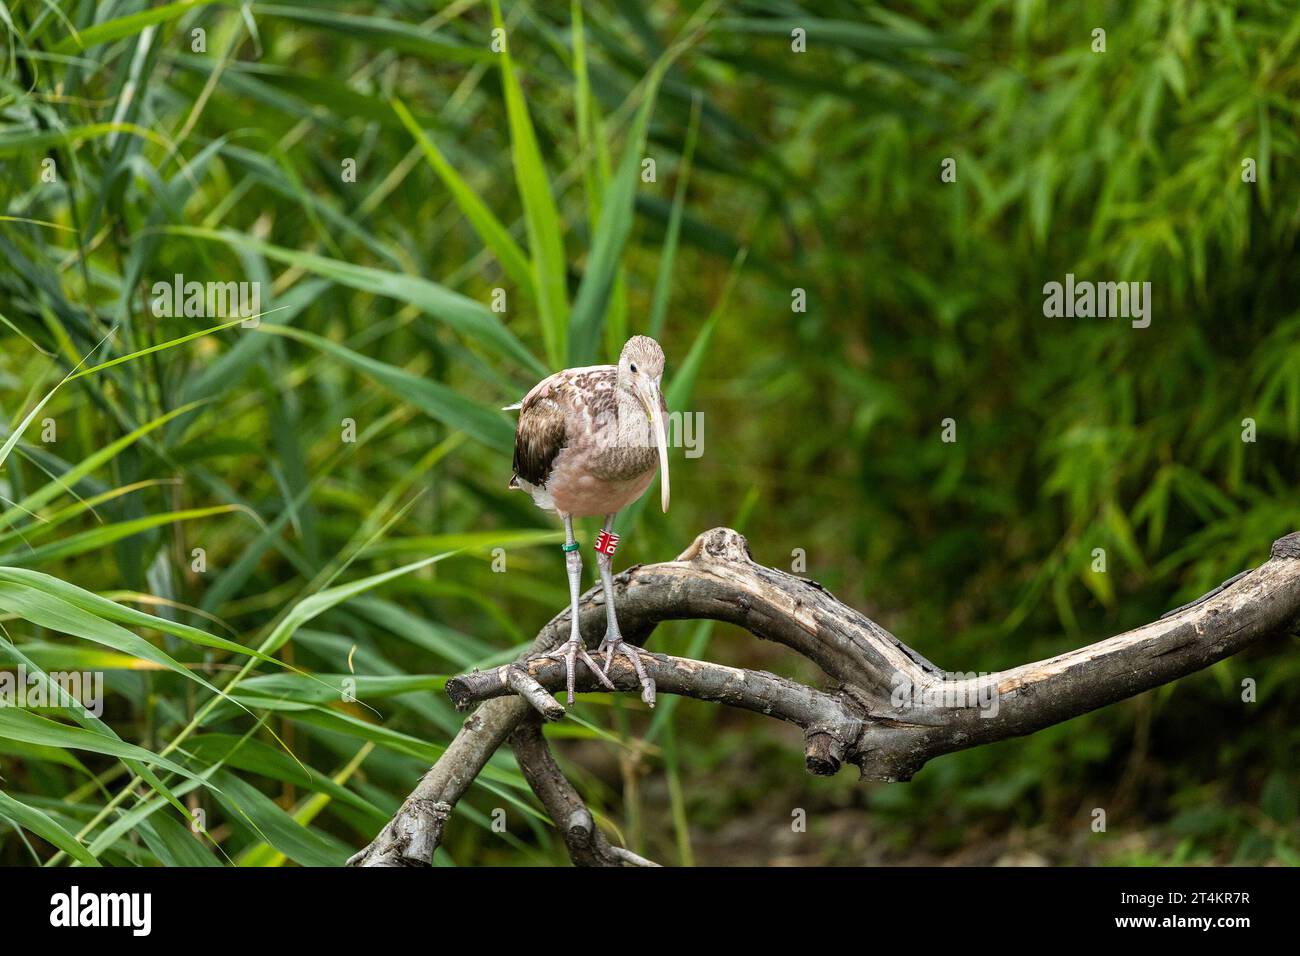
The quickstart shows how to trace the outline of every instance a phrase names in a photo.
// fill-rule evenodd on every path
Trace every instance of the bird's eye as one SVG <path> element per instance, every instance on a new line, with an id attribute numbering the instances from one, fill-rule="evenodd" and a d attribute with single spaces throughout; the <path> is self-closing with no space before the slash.
<path id="1" fill-rule="evenodd" d="M 631 363 L 630 366 L 630 370 L 633 374 L 637 372 L 637 367 L 635 363 Z"/>

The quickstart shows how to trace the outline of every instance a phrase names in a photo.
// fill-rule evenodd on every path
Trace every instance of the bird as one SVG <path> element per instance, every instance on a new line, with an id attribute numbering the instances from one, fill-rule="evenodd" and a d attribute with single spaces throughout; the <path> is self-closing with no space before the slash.
<path id="1" fill-rule="evenodd" d="M 651 337 L 635 334 L 623 345 L 617 365 L 599 365 L 564 369 L 540 381 L 517 403 L 504 410 L 518 410 L 512 475 L 507 488 L 526 491 L 540 509 L 557 513 L 564 524 L 564 551 L 570 589 L 571 635 L 561 646 L 529 659 L 563 659 L 566 667 L 567 703 L 573 704 L 576 660 L 582 660 L 605 686 L 614 689 L 607 675 L 614 656 L 621 652 L 631 662 L 642 688 L 642 699 L 653 708 L 656 685 L 646 672 L 637 650 L 622 638 L 615 609 L 612 574 L 613 555 L 620 537 L 612 532 L 617 514 L 644 494 L 659 471 L 662 511 L 667 513 L 671 498 L 665 422 L 669 414 L 661 385 L 665 364 L 663 348 Z M 604 523 L 596 541 L 596 562 L 605 597 L 608 627 L 596 654 L 605 653 L 603 670 L 589 655 L 580 634 L 578 609 L 582 562 L 573 527 L 575 517 L 603 516 Z"/>

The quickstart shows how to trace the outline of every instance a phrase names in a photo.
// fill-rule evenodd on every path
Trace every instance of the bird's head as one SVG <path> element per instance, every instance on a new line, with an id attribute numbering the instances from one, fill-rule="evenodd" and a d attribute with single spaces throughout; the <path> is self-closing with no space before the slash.
<path id="1" fill-rule="evenodd" d="M 668 511 L 670 496 L 669 473 L 665 425 L 661 405 L 661 381 L 665 363 L 664 352 L 658 343 L 650 337 L 638 335 L 630 338 L 624 346 L 620 355 L 617 374 L 618 388 L 635 399 L 647 416 L 659 454 L 661 477 L 661 505 L 664 512 Z"/>

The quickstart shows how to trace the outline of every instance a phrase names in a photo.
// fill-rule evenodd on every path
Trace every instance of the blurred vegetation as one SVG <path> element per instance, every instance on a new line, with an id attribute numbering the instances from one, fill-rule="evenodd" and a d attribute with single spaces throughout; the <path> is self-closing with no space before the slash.
<path id="1" fill-rule="evenodd" d="M 440 691 L 447 674 L 509 659 L 567 599 L 555 522 L 506 489 L 512 424 L 499 411 L 550 367 L 611 359 L 628 333 L 656 333 L 668 352 L 670 405 L 705 413 L 704 457 L 675 456 L 673 513 L 625 514 L 620 563 L 670 559 L 700 530 L 729 523 L 748 534 L 756 559 L 783 568 L 803 548 L 808 572 L 945 668 L 987 671 L 1058 652 L 1145 622 L 1265 558 L 1272 539 L 1300 527 L 1300 274 L 1296 273 L 1300 15 L 1286 2 L 857 2 L 587 3 L 171 4 L 53 0 L 0 6 L 0 255 L 0 664 L 29 671 L 104 670 L 107 692 L 102 720 L 67 710 L 0 709 L 0 863 L 336 864 L 371 838 L 461 723 Z M 906 786 L 808 778 L 790 728 L 695 702 L 586 697 L 547 735 L 614 838 L 667 863 L 864 862 L 1255 863 L 1300 860 L 1300 661 L 1294 636 L 1165 688 L 1030 737 L 938 759 Z M 559 863 L 564 849 L 504 751 L 461 803 L 436 863 Z M 1094 281 L 1151 281 L 1153 322 L 1044 318 L 1042 286 L 1069 273 Z M 261 282 L 259 327 L 151 312 L 153 283 L 186 280 Z M 732 628 L 688 622 L 660 627 L 654 647 L 818 680 L 811 667 Z M 1240 702 L 1243 678 L 1258 681 L 1258 703 Z M 791 832 L 792 809 L 808 810 L 808 833 Z M 1107 810 L 1107 833 L 1091 832 L 1093 807 Z M 958 441 L 940 442 L 942 419 L 955 419 Z"/>

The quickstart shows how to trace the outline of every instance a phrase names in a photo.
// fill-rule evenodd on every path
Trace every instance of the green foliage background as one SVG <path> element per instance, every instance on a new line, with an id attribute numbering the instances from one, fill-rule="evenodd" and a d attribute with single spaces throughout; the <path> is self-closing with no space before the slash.
<path id="1" fill-rule="evenodd" d="M 567 599 L 554 522 L 506 488 L 512 425 L 500 411 L 550 367 L 611 359 L 628 333 L 654 332 L 669 354 L 670 405 L 704 412 L 704 457 L 674 459 L 674 509 L 625 515 L 621 562 L 666 560 L 712 525 L 740 527 L 759 561 L 783 567 L 803 548 L 809 573 L 946 668 L 982 672 L 1049 655 L 1142 623 L 1266 557 L 1272 539 L 1300 527 L 1300 319 L 1296 262 L 1300 16 L 1287 2 L 813 2 L 436 4 L 50 2 L 0 6 L 0 256 L 0 664 L 29 671 L 105 670 L 108 691 L 101 721 L 66 710 L 0 710 L 0 863 L 336 864 L 372 837 L 461 722 L 440 691 L 448 674 L 509 659 Z M 614 838 L 665 862 L 1297 862 L 1299 851 L 1295 637 L 1037 736 L 938 759 L 906 786 L 806 777 L 793 729 L 701 704 L 587 697 L 547 736 Z M 437 864 L 561 862 L 563 848 L 504 751 L 457 810 Z M 1153 323 L 1042 317 L 1042 286 L 1065 276 L 1153 284 Z M 260 327 L 152 314 L 153 282 L 262 282 Z M 685 623 L 660 627 L 653 646 L 817 680 L 810 667 L 731 628 Z M 808 833 L 791 833 L 792 808 L 808 810 Z M 1240 702 L 1245 677 L 1258 681 L 1258 703 Z M 508 55 L 491 50 L 493 26 L 506 30 Z M 957 182 L 939 181 L 943 159 L 956 159 Z M 1094 807 L 1107 809 L 1107 832 L 1091 832 Z M 807 53 L 791 52 L 793 28 L 806 30 Z M 959 441 L 938 440 L 950 416 Z"/>

